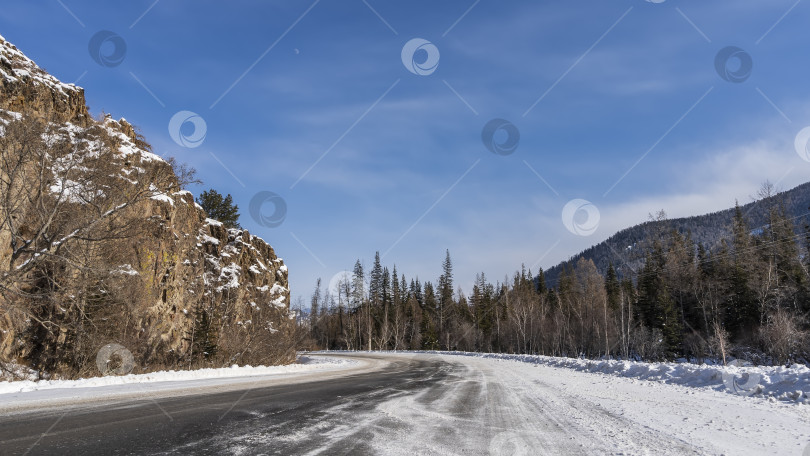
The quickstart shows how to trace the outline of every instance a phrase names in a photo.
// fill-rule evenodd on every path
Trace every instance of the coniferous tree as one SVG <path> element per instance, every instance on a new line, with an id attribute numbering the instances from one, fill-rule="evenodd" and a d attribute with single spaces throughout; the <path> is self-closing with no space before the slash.
<path id="1" fill-rule="evenodd" d="M 392 303 L 392 297 L 393 293 L 392 288 L 391 275 L 387 267 L 383 267 L 382 279 L 381 284 L 381 301 L 385 307 Z"/>
<path id="2" fill-rule="evenodd" d="M 728 270 L 726 274 L 729 288 L 728 295 L 730 299 L 725 307 L 725 318 L 726 326 L 731 332 L 733 337 L 738 337 L 759 320 L 757 305 L 757 298 L 752 289 L 752 281 L 751 272 L 755 265 L 755 247 L 746 221 L 739 206 L 737 204 L 732 227 L 732 243 L 733 255 L 732 259 L 727 265 Z M 768 280 L 757 285 L 759 299 L 762 304 L 766 301 L 771 289 L 775 284 Z M 772 267 L 771 262 L 767 267 Z"/>
<path id="3" fill-rule="evenodd" d="M 234 204 L 232 196 L 228 194 L 224 197 L 214 189 L 210 189 L 207 191 L 203 191 L 197 199 L 198 204 L 203 208 L 209 218 L 214 219 L 219 221 L 229 228 L 242 228 L 238 222 L 240 216 L 238 210 L 238 205 Z"/>
<path id="4" fill-rule="evenodd" d="M 536 290 L 538 294 L 542 296 L 547 292 L 547 288 L 545 275 L 543 270 L 541 267 L 535 279 L 536 285 Z"/>
<path id="5" fill-rule="evenodd" d="M 409 297 L 409 291 L 407 286 L 407 282 L 404 274 L 402 274 L 401 277 L 399 288 L 400 292 L 400 299 L 403 303 L 407 301 Z"/>
<path id="6" fill-rule="evenodd" d="M 365 280 L 364 270 L 359 258 L 355 264 L 352 277 L 352 284 L 351 307 L 356 309 L 361 306 L 365 296 L 364 284 Z"/>
<path id="7" fill-rule="evenodd" d="M 207 309 L 200 307 L 195 311 L 195 319 L 190 339 L 192 356 L 197 359 L 201 358 L 206 360 L 213 359 L 217 352 L 216 330 L 213 325 L 212 317 Z"/>
<path id="8" fill-rule="evenodd" d="M 614 267 L 610 262 L 605 279 L 605 288 L 607 296 L 607 303 L 610 310 L 614 311 L 618 309 L 620 305 L 621 293 L 621 287 Z"/>
<path id="9" fill-rule="evenodd" d="M 347 281 L 346 301 L 358 304 L 348 309 L 344 326 L 340 298 L 336 311 L 328 306 L 329 297 L 313 300 L 313 319 L 321 315 L 326 322 L 314 325 L 313 334 L 322 346 L 391 349 L 451 349 L 593 357 L 604 356 L 637 357 L 647 360 L 685 356 L 702 360 L 706 355 L 739 357 L 738 347 L 756 348 L 786 363 L 803 349 L 795 343 L 810 329 L 800 317 L 800 309 L 807 309 L 810 260 L 810 225 L 799 235 L 783 207 L 773 199 L 764 200 L 762 214 L 769 218 L 763 227 L 752 231 L 742 211 L 737 206 L 726 232 L 714 245 L 693 242 L 691 230 L 674 229 L 661 214 L 653 223 L 658 223 L 649 241 L 632 242 L 635 264 L 625 263 L 620 272 L 609 260 L 600 267 L 583 255 L 563 263 L 561 272 L 549 281 L 542 268 L 535 276 L 524 267 L 502 283 L 489 283 L 483 274 L 477 274 L 468 298 L 462 289 L 453 290 L 452 264 L 447 250 L 439 281 L 421 283 L 418 278 L 408 279 L 382 265 L 377 252 L 365 296 L 363 269 L 358 259 L 351 287 Z M 717 349 L 719 339 L 723 348 Z"/>
<path id="10" fill-rule="evenodd" d="M 379 252 L 376 252 L 373 266 L 370 273 L 369 294 L 369 299 L 374 306 L 381 304 L 383 292 L 383 270 L 381 265 Z"/>
<path id="11" fill-rule="evenodd" d="M 420 306 L 424 306 L 424 298 L 422 292 L 422 287 L 420 283 L 418 276 L 415 281 L 411 280 L 411 292 L 414 296 L 416 298 L 417 302 Z"/>
<path id="12" fill-rule="evenodd" d="M 452 302 L 453 296 L 453 283 L 452 264 L 449 252 L 449 250 L 446 250 L 446 256 L 442 266 L 443 272 L 439 280 L 440 296 L 442 304 L 448 305 Z"/>
<path id="13" fill-rule="evenodd" d="M 424 286 L 424 303 L 422 307 L 422 321 L 421 330 L 422 348 L 428 350 L 434 350 L 438 349 L 438 335 L 435 320 L 435 315 L 437 307 L 437 301 L 432 283 L 427 281 Z"/>
<path id="14" fill-rule="evenodd" d="M 317 324 L 320 309 L 321 297 L 321 278 L 318 278 L 316 282 L 316 287 L 311 298 L 310 315 L 310 324 L 314 333 L 318 331 Z M 317 336 L 315 338 L 317 341 Z"/>
<path id="15" fill-rule="evenodd" d="M 669 289 L 664 280 L 664 269 L 666 258 L 661 241 L 656 240 L 644 266 L 640 273 L 638 307 L 642 322 L 647 328 L 660 330 L 663 336 L 666 350 L 671 354 L 680 351 L 682 339 L 682 328 L 681 319 Z"/>
<path id="16" fill-rule="evenodd" d="M 399 304 L 401 300 L 400 288 L 396 266 L 394 264 L 391 274 L 390 281 L 391 303 L 395 306 Z"/>
<path id="17" fill-rule="evenodd" d="M 810 314 L 810 223 L 805 223 L 804 228 L 804 248 L 802 261 L 800 265 L 805 279 L 802 286 L 798 300 L 800 308 L 798 313 L 804 315 Z"/>
<path id="18" fill-rule="evenodd" d="M 447 321 L 450 317 L 453 307 L 453 287 L 452 264 L 450 257 L 449 250 L 446 250 L 446 256 L 442 266 L 443 272 L 438 281 L 438 291 L 437 314 L 438 334 L 440 342 L 444 343 L 446 349 L 448 344 Z"/>

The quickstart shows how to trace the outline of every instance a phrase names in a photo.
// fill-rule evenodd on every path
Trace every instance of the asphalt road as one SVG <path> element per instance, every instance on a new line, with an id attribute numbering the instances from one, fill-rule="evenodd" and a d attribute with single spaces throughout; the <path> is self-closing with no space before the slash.
<path id="1" fill-rule="evenodd" d="M 286 384 L 251 388 L 249 384 L 242 389 L 226 392 L 189 395 L 175 398 L 145 399 L 34 412 L 0 416 L 0 455 L 48 455 L 208 454 L 304 454 L 321 451 L 325 454 L 374 454 L 368 443 L 369 436 L 362 428 L 340 440 L 315 430 L 325 428 L 337 408 L 348 417 L 372 412 L 379 403 L 393 394 L 408 394 L 440 385 L 453 369 L 451 365 L 435 358 L 425 357 L 393 360 L 374 372 L 356 374 L 305 383 Z"/>
<path id="2" fill-rule="evenodd" d="M 366 455 L 558 455 L 623 454 L 627 455 L 738 454 L 800 454 L 810 438 L 806 425 L 810 411 L 716 391 L 628 379 L 472 357 L 411 354 L 329 354 L 359 361 L 336 369 L 278 378 L 227 379 L 219 383 L 203 382 L 204 386 L 180 382 L 182 390 L 148 390 L 126 386 L 121 394 L 99 392 L 96 399 L 79 394 L 72 403 L 28 405 L 16 408 L 12 402 L 0 403 L 0 455 L 116 455 L 139 454 L 162 455 Z"/>

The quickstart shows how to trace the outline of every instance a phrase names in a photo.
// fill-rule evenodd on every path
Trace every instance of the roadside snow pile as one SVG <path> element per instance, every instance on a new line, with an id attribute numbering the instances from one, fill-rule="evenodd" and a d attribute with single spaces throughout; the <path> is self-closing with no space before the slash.
<path id="1" fill-rule="evenodd" d="M 593 360 L 532 355 L 519 355 L 484 353 L 431 351 L 430 354 L 469 356 L 502 360 L 509 360 L 548 366 L 573 369 L 578 371 L 599 373 L 642 380 L 654 381 L 691 387 L 708 387 L 715 390 L 746 396 L 753 396 L 798 403 L 810 404 L 810 368 L 802 365 L 794 365 L 788 368 L 780 366 L 772 367 L 701 365 L 686 363 L 650 363 L 631 361 L 605 360 Z"/>
<path id="2" fill-rule="evenodd" d="M 357 362 L 352 360 L 323 357 L 312 358 L 304 356 L 300 356 L 296 364 L 280 366 L 233 366 L 229 368 L 209 368 L 186 371 L 162 371 L 145 374 L 97 377 L 75 380 L 8 381 L 0 382 L 0 394 L 27 392 L 43 390 L 97 387 L 127 384 L 135 384 L 200 380 L 204 379 L 275 376 L 285 374 L 303 373 L 308 371 L 327 370 L 346 366 Z"/>

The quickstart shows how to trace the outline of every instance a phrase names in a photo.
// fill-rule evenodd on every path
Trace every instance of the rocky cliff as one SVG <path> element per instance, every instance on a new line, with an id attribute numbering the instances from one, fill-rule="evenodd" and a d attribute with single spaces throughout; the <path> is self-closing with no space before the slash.
<path id="1" fill-rule="evenodd" d="M 174 171 L 176 164 L 158 157 L 128 121 L 106 117 L 97 121 L 88 114 L 83 88 L 61 83 L 0 36 L 0 193 L 0 348 L 0 363 L 28 366 L 36 370 L 71 376 L 94 373 L 97 351 L 107 343 L 121 344 L 134 355 L 136 372 L 167 367 L 289 362 L 293 357 L 287 268 L 268 243 L 245 230 L 229 229 L 206 215 Z"/>
<path id="2" fill-rule="evenodd" d="M 15 112 L 30 112 L 42 116 L 52 117 L 58 122 L 69 122 L 77 126 L 86 127 L 92 122 L 85 101 L 83 89 L 71 84 L 64 84 L 43 70 L 27 57 L 13 45 L 0 36 L 0 84 L 2 97 L 0 97 L 0 109 Z"/>

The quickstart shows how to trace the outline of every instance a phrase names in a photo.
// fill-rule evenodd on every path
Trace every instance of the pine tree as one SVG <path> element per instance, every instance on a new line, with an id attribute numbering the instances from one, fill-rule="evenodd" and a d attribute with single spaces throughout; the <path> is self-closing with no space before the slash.
<path id="1" fill-rule="evenodd" d="M 484 347 L 489 347 L 496 316 L 495 304 L 493 299 L 494 293 L 494 289 L 492 285 L 486 281 L 485 273 L 476 274 L 476 281 L 473 288 L 473 294 L 472 298 L 473 312 L 476 327 L 478 328 L 483 338 L 481 342 Z"/>
<path id="2" fill-rule="evenodd" d="M 648 253 L 644 265 L 639 273 L 638 284 L 638 302 L 636 307 L 640 321 L 645 326 L 649 328 L 660 328 L 662 323 L 659 319 L 658 304 L 661 294 L 665 293 L 663 281 L 661 276 L 663 264 L 663 254 L 661 250 L 660 242 L 656 242 L 655 246 L 653 251 Z"/>
<path id="3" fill-rule="evenodd" d="M 666 348 L 670 355 L 680 352 L 683 339 L 681 315 L 672 296 L 671 291 L 664 279 L 664 269 L 666 262 L 666 255 L 660 240 L 655 240 L 651 251 L 640 274 L 639 285 L 638 309 L 643 323 L 646 327 L 661 330 L 663 335 Z"/>
<path id="4" fill-rule="evenodd" d="M 362 304 L 365 297 L 364 282 L 365 280 L 364 269 L 358 258 L 355 264 L 353 271 L 352 282 L 351 307 L 354 309 L 359 308 Z"/>
<path id="5" fill-rule="evenodd" d="M 217 334 L 213 324 L 211 316 L 207 310 L 201 306 L 196 309 L 194 324 L 192 328 L 191 341 L 191 347 L 192 355 L 196 358 L 201 357 L 206 360 L 212 359 L 217 354 L 217 342 L 216 338 Z"/>
<path id="6" fill-rule="evenodd" d="M 759 319 L 755 294 L 752 288 L 753 271 L 756 266 L 754 243 L 747 223 L 740 207 L 736 205 L 732 228 L 732 244 L 733 254 L 732 261 L 727 264 L 728 270 L 725 275 L 728 279 L 729 288 L 727 295 L 730 299 L 727 305 L 725 314 L 726 326 L 735 337 L 739 336 L 742 332 L 758 323 Z M 770 230 L 764 230 L 763 235 L 767 237 Z M 772 263 L 770 258 L 766 267 L 771 267 Z M 768 289 L 767 285 L 763 289 Z"/>
<path id="7" fill-rule="evenodd" d="M 800 289 L 798 302 L 799 304 L 799 314 L 806 315 L 810 313 L 810 280 L 808 280 L 808 274 L 810 274 L 810 224 L 805 223 L 804 228 L 804 236 L 803 245 L 804 249 L 802 253 L 803 257 L 800 266 L 804 273 L 804 280 Z"/>
<path id="8" fill-rule="evenodd" d="M 369 293 L 369 297 L 371 304 L 376 306 L 381 304 L 383 292 L 383 270 L 381 265 L 379 252 L 376 252 L 375 257 L 374 264 L 370 273 Z"/>
<path id="9" fill-rule="evenodd" d="M 394 306 L 398 306 L 402 300 L 401 297 L 400 286 L 396 269 L 396 265 L 394 265 L 391 274 L 391 301 Z"/>
<path id="10" fill-rule="evenodd" d="M 547 290 L 547 286 L 544 272 L 541 267 L 535 279 L 537 293 L 541 296 L 545 294 Z"/>
<path id="11" fill-rule="evenodd" d="M 422 348 L 428 350 L 434 350 L 438 349 L 438 334 L 434 318 L 437 307 L 437 300 L 435 295 L 433 286 L 430 282 L 426 282 L 424 286 L 424 304 L 422 308 L 421 336 L 422 344 Z"/>
<path id="12" fill-rule="evenodd" d="M 207 191 L 203 191 L 197 199 L 198 204 L 203 208 L 209 218 L 217 220 L 223 223 L 227 228 L 242 228 L 238 222 L 239 217 L 238 206 L 233 203 L 233 197 L 229 194 L 224 197 L 213 188 Z"/>
<path id="13" fill-rule="evenodd" d="M 411 280 L 411 292 L 416 299 L 418 304 L 422 307 L 424 306 L 424 298 L 422 292 L 422 287 L 418 278 L 418 276 L 415 281 Z"/>
<path id="14" fill-rule="evenodd" d="M 381 301 L 383 305 L 387 308 L 392 302 L 392 289 L 391 276 L 387 267 L 383 267 L 383 271 L 381 285 Z"/>
<path id="15" fill-rule="evenodd" d="M 446 256 L 442 266 L 443 272 L 438 281 L 438 290 L 439 294 L 438 299 L 437 317 L 438 321 L 438 335 L 441 341 L 445 342 L 445 348 L 449 350 L 448 333 L 447 335 L 448 325 L 448 320 L 453 317 L 451 315 L 454 305 L 453 298 L 453 286 L 452 263 L 450 257 L 449 250 L 446 250 Z"/>
<path id="16" fill-rule="evenodd" d="M 605 280 L 605 289 L 607 296 L 608 307 L 613 311 L 617 310 L 620 306 L 621 292 L 621 287 L 616 272 L 612 263 L 610 263 L 607 272 Z"/>
<path id="17" fill-rule="evenodd" d="M 452 302 L 453 296 L 453 283 L 452 264 L 449 252 L 449 250 L 446 250 L 446 256 L 442 266 L 443 272 L 439 280 L 439 286 L 441 305 L 448 305 Z"/>
<path id="18" fill-rule="evenodd" d="M 317 323 L 318 321 L 321 298 L 321 285 L 322 281 L 319 277 L 316 282 L 316 287 L 311 298 L 310 319 L 310 324 L 312 329 L 313 335 L 317 341 Z"/>
<path id="19" fill-rule="evenodd" d="M 400 292 L 400 299 L 402 303 L 407 302 L 409 298 L 409 294 L 406 279 L 404 274 L 402 274 L 401 277 L 399 288 Z"/>
<path id="20" fill-rule="evenodd" d="M 775 209 L 772 220 L 772 224 L 773 238 L 775 242 L 775 253 L 777 268 L 780 274 L 780 278 L 783 286 L 790 287 L 800 287 L 804 280 L 804 276 L 799 259 L 799 251 L 795 229 L 792 219 L 788 216 L 783 202 L 780 202 Z"/>

